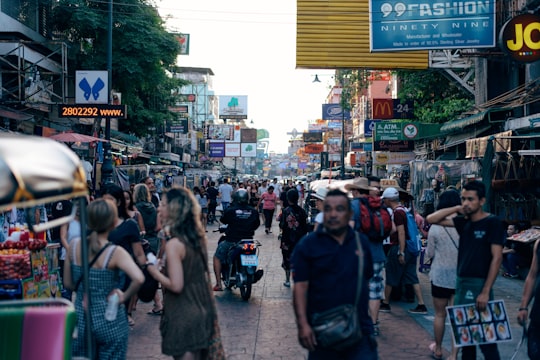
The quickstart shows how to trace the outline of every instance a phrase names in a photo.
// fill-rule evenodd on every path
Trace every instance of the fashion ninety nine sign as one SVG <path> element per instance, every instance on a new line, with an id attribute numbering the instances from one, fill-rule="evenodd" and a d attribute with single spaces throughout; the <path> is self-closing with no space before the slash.
<path id="1" fill-rule="evenodd" d="M 429 49 L 476 48 L 495 47 L 495 0 L 465 1 L 446 1 L 420 2 L 416 0 L 370 0 L 370 47 L 372 52 L 383 51 L 395 51 Z"/>

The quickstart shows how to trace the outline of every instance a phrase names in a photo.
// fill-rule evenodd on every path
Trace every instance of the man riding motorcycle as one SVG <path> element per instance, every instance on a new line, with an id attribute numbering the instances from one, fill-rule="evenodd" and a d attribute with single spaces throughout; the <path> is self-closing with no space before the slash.
<path id="1" fill-rule="evenodd" d="M 216 283 L 214 287 L 214 291 L 222 291 L 221 273 L 222 263 L 226 263 L 229 251 L 242 239 L 252 239 L 256 229 L 260 226 L 260 220 L 258 211 L 254 208 L 248 205 L 249 193 L 244 189 L 239 189 L 233 194 L 234 200 L 230 207 L 226 209 L 219 221 L 228 225 L 225 231 L 225 240 L 219 243 L 213 258 L 213 264 Z M 263 274 L 263 270 L 257 270 L 254 281 L 255 282 L 261 278 Z"/>

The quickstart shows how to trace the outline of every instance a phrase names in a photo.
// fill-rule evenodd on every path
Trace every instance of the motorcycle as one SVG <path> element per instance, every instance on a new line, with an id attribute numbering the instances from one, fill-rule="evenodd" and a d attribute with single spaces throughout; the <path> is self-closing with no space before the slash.
<path id="1" fill-rule="evenodd" d="M 251 239 L 242 239 L 231 248 L 228 254 L 228 262 L 223 264 L 221 272 L 222 280 L 226 288 L 230 289 L 234 287 L 239 288 L 242 299 L 246 301 L 250 298 L 252 290 L 252 285 L 258 281 L 263 276 L 263 269 L 256 270 L 259 264 L 258 253 L 258 248 L 263 245 L 259 241 Z M 217 231 L 224 233 L 227 227 L 226 225 L 221 225 Z M 218 242 L 225 241 L 226 235 L 223 235 Z"/>

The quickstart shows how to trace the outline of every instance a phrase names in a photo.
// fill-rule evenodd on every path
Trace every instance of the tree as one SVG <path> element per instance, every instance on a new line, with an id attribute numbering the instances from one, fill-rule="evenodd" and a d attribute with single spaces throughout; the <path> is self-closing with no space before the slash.
<path id="1" fill-rule="evenodd" d="M 121 130 L 129 129 L 139 136 L 145 135 L 149 126 L 161 126 L 165 120 L 173 117 L 167 110 L 167 106 L 175 103 L 171 90 L 187 83 L 182 80 L 174 79 L 167 75 L 167 69 L 175 64 L 179 49 L 179 44 L 174 35 L 167 32 L 156 8 L 150 5 L 147 0 L 122 0 L 122 2 L 113 1 L 113 45 L 112 88 L 122 93 L 122 102 L 128 106 L 128 118 L 119 124 Z M 76 0 L 59 0 L 53 11 L 53 26 L 64 41 L 71 43 L 69 56 L 71 69 L 84 70 L 99 70 L 106 69 L 107 57 L 108 11 L 108 1 Z"/>
<path id="2" fill-rule="evenodd" d="M 442 123 L 456 118 L 462 113 L 474 106 L 474 97 L 453 81 L 445 77 L 441 71 L 437 70 L 427 70 L 423 71 L 413 70 L 399 70 L 395 72 L 399 80 L 398 93 L 398 98 L 406 100 L 414 100 L 414 112 L 419 122 L 434 123 Z"/>

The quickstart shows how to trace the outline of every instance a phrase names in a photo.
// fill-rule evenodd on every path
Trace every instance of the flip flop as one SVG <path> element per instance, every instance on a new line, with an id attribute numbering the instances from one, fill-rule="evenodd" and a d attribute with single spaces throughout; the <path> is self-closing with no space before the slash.
<path id="1" fill-rule="evenodd" d="M 429 346 L 429 350 L 432 352 L 431 357 L 436 360 L 441 360 L 443 359 L 443 355 L 441 352 L 441 355 L 436 355 L 435 350 L 436 345 L 435 343 L 431 343 Z"/>
<path id="2" fill-rule="evenodd" d="M 163 311 L 162 309 L 158 310 L 151 309 L 153 310 L 150 311 L 146 313 L 150 315 L 154 315 L 158 316 L 162 315 Z"/>
<path id="3" fill-rule="evenodd" d="M 216 285 L 213 287 L 213 291 L 223 291 L 223 288 L 217 285 Z"/>

